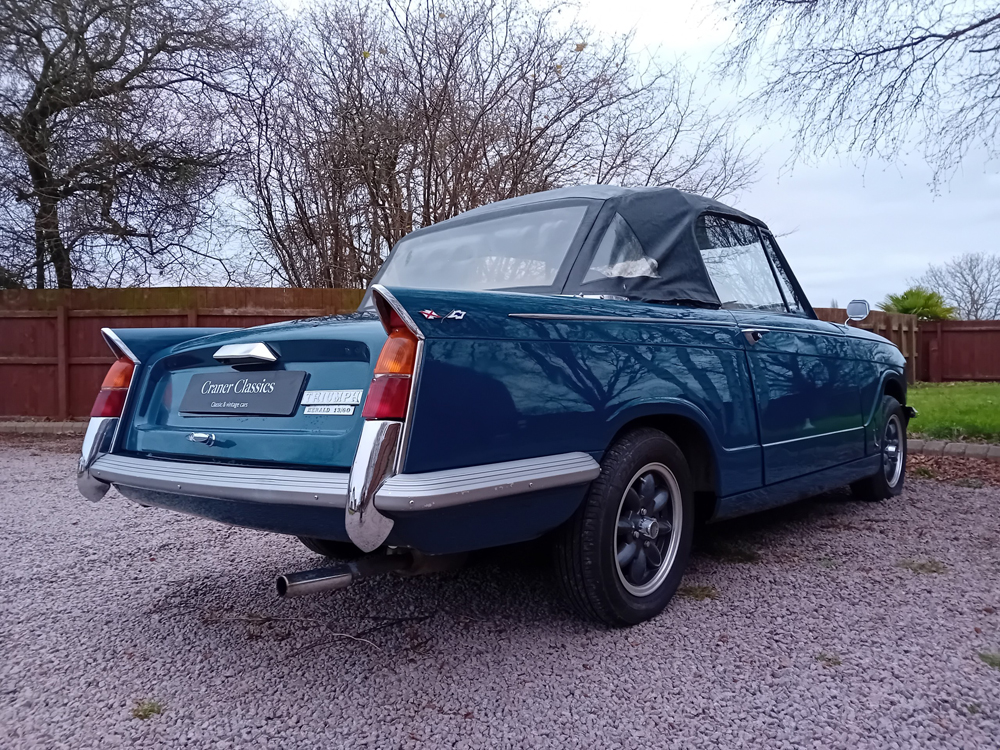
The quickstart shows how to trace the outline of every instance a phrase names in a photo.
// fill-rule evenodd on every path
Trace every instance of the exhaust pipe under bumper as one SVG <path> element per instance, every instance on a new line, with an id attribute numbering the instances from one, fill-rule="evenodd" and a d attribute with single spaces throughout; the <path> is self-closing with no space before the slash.
<path id="1" fill-rule="evenodd" d="M 412 567 L 414 560 L 410 553 L 399 553 L 390 555 L 382 554 L 365 556 L 356 560 L 333 566 L 281 575 L 276 580 L 277 594 L 285 599 L 345 588 L 360 579 L 391 572 L 400 572 Z"/>

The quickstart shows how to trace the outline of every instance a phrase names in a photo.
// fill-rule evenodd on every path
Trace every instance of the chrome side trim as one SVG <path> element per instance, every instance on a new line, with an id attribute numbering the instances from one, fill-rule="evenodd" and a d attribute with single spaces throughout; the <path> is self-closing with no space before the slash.
<path id="1" fill-rule="evenodd" d="M 369 420 L 364 423 L 360 440 L 351 469 L 345 517 L 346 530 L 352 542 L 364 552 L 370 552 L 378 548 L 385 541 L 392 529 L 395 521 L 382 515 L 372 502 L 376 493 L 386 479 L 392 475 L 402 423 L 398 421 L 382 420 Z"/>
<path id="2" fill-rule="evenodd" d="M 112 329 L 108 328 L 102 328 L 101 332 L 106 342 L 116 355 L 123 355 L 129 358 L 136 365 L 140 364 L 140 360 L 124 343 Z"/>
<path id="3" fill-rule="evenodd" d="M 590 482 L 600 474 L 600 466 L 590 455 L 580 452 L 570 453 L 448 470 L 413 474 L 399 474 L 387 479 L 375 495 L 375 504 L 380 510 L 388 512 L 412 511 L 451 507 L 489 499 Z"/>
<path id="4" fill-rule="evenodd" d="M 756 449 L 761 447 L 760 444 L 751 444 L 747 445 L 739 446 L 732 448 L 727 448 L 723 447 L 722 450 L 729 452 L 735 452 L 752 449 Z"/>
<path id="5" fill-rule="evenodd" d="M 808 440 L 813 439 L 860 430 L 865 430 L 864 426 L 854 427 L 820 434 L 762 444 L 764 448 Z"/>
<path id="6" fill-rule="evenodd" d="M 768 325 L 766 328 L 748 327 L 740 327 L 744 331 L 759 331 L 763 333 L 769 332 L 792 333 L 796 333 L 826 336 L 834 336 L 840 338 L 845 335 L 842 330 L 826 331 L 812 329 L 789 327 Z M 836 326 L 840 324 L 832 323 Z"/>
<path id="7" fill-rule="evenodd" d="M 78 465 L 77 482 L 79 491 L 88 500 L 95 502 L 100 501 L 110 488 L 110 484 L 96 479 L 91 475 L 90 470 L 95 461 L 109 450 L 111 439 L 117 428 L 118 418 L 114 417 L 95 417 L 90 419 L 83 443 Z"/>
<path id="8" fill-rule="evenodd" d="M 269 362 L 275 362 L 278 358 L 268 345 L 260 341 L 255 343 L 231 344 L 223 345 L 214 353 L 213 358 L 219 361 L 224 361 L 234 359 L 252 359 Z"/>
<path id="9" fill-rule="evenodd" d="M 238 466 L 216 463 L 177 462 L 109 454 L 96 459 L 90 470 L 92 476 L 106 483 L 170 493 L 209 498 L 336 508 L 346 508 L 348 473 Z"/>
<path id="10" fill-rule="evenodd" d="M 532 313 L 508 313 L 509 318 L 561 321 L 600 322 L 652 323 L 671 324 L 685 324 L 729 328 L 736 328 L 736 322 L 710 321 L 696 319 L 639 317 L 606 315 L 562 314 Z"/>
<path id="11" fill-rule="evenodd" d="M 375 284 L 370 287 L 373 292 L 373 296 L 377 295 L 376 299 L 380 298 L 386 302 L 400 317 L 412 333 L 420 340 L 425 339 L 424 335 L 413 319 L 399 301 L 382 284 Z"/>

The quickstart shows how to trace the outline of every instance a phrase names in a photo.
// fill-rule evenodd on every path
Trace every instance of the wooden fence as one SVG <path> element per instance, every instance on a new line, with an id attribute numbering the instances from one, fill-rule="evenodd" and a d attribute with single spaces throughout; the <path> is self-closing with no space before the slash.
<path id="1" fill-rule="evenodd" d="M 34 290 L 0 291 L 0 419 L 18 418 L 67 420 L 87 417 L 102 380 L 113 359 L 99 332 L 102 327 L 245 327 L 304 317 L 355 311 L 363 295 L 363 290 L 323 289 L 216 288 L 187 288 Z"/>
<path id="2" fill-rule="evenodd" d="M 900 350 L 906 360 L 907 381 L 911 383 L 920 378 L 921 350 L 919 345 L 920 329 L 916 316 L 872 310 L 867 318 L 861 321 L 853 321 L 848 325 L 871 331 L 892 341 Z M 844 323 L 847 319 L 846 309 L 837 308 L 815 308 L 816 315 L 822 320 L 839 323 Z"/>
<path id="3" fill-rule="evenodd" d="M 931 382 L 958 381 L 1000 381 L 1000 320 L 985 321 L 928 321 L 920 324 L 921 351 L 921 366 L 918 372 L 919 379 Z"/>
<path id="4" fill-rule="evenodd" d="M 304 317 L 351 312 L 361 303 L 362 289 L 184 288 L 47 290 L 0 291 L 0 419 L 82 419 L 88 415 L 97 391 L 112 358 L 99 333 L 102 327 L 246 327 Z M 1000 321 L 957 321 L 917 323 L 914 316 L 873 311 L 866 320 L 851 324 L 883 335 L 899 347 L 907 361 L 908 378 L 936 382 L 956 380 L 1000 380 Z M 817 308 L 819 318 L 840 323 L 847 319 L 843 309 Z"/>

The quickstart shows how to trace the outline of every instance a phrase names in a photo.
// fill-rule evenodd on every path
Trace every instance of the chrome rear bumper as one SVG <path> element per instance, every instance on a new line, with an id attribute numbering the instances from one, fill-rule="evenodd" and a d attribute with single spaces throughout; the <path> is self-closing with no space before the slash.
<path id="1" fill-rule="evenodd" d="M 277 469 L 161 460 L 111 454 L 98 457 L 80 477 L 106 488 L 112 484 L 180 495 L 252 502 L 317 506 L 340 510 L 347 507 L 349 476 L 347 472 Z M 383 512 L 396 513 L 428 510 L 478 502 L 485 500 L 589 482 L 599 474 L 599 465 L 586 453 L 568 453 L 558 455 L 434 472 L 395 475 L 384 482 L 374 494 L 374 506 Z"/>
<path id="2" fill-rule="evenodd" d="M 140 499 L 145 492 L 162 493 L 177 497 L 331 509 L 344 511 L 347 535 L 361 549 L 368 552 L 383 544 L 394 526 L 393 517 L 412 512 L 448 508 L 498 498 L 587 483 L 599 475 L 601 467 L 589 454 L 577 452 L 418 474 L 392 474 L 399 434 L 398 423 L 368 422 L 350 472 L 251 467 L 226 464 L 155 459 L 108 453 L 118 419 L 91 419 L 79 465 L 78 486 L 87 500 L 100 500 L 112 484 L 119 487 L 124 495 Z"/>
<path id="3" fill-rule="evenodd" d="M 225 464 L 170 461 L 110 454 L 99 457 L 89 469 L 93 478 L 103 483 L 189 496 L 254 502 L 319 506 L 343 509 L 346 505 L 348 473 L 342 473 L 235 466 Z"/>

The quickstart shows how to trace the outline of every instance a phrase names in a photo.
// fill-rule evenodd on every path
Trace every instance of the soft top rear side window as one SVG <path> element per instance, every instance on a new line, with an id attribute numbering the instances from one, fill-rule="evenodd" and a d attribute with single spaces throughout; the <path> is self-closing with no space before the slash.
<path id="1" fill-rule="evenodd" d="M 642 246 L 632 229 L 621 215 L 616 213 L 609 227 L 606 231 L 584 278 L 582 283 L 612 278 L 636 278 L 640 277 L 659 278 L 657 261 L 645 254 Z"/>

